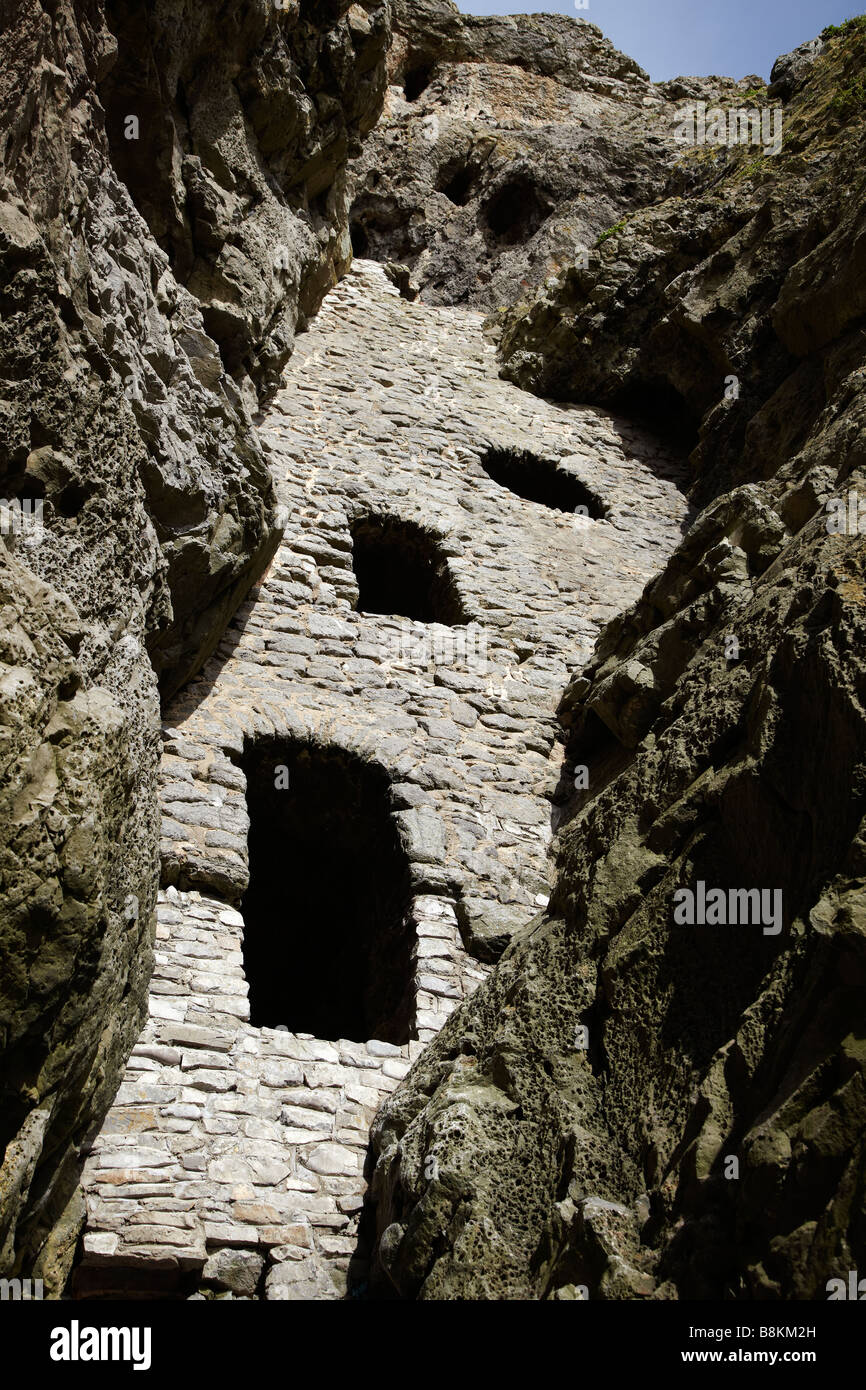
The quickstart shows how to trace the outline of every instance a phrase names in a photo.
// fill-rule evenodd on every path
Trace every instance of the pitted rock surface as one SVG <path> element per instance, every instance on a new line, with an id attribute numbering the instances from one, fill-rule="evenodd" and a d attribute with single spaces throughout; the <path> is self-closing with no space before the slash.
<path id="1" fill-rule="evenodd" d="M 388 86 L 382 118 L 350 169 L 352 238 L 358 254 L 402 265 L 405 289 L 434 304 L 466 304 L 501 311 L 583 257 L 590 267 L 612 230 L 641 207 L 651 206 L 665 196 L 683 147 L 676 142 L 678 114 L 685 100 L 740 105 L 749 89 L 764 89 L 762 79 L 686 78 L 658 84 L 585 19 L 544 13 L 483 17 L 461 15 L 451 0 L 398 0 L 394 7 L 394 41 L 387 59 Z"/>
<path id="2" fill-rule="evenodd" d="M 563 759 L 555 711 L 570 674 L 585 663 L 600 628 L 634 602 L 677 545 L 688 517 L 679 461 L 647 435 L 599 409 L 548 404 L 499 379 L 480 314 L 406 303 L 378 265 L 359 261 L 299 341 L 272 407 L 258 425 L 287 523 L 273 564 L 199 678 L 168 711 L 163 758 L 163 881 L 150 1017 L 86 1168 L 85 1291 L 92 1292 L 134 1269 L 240 1297 L 341 1297 L 357 1242 L 369 1125 L 381 1101 L 506 944 L 547 905 L 552 804 Z M 238 760 L 258 738 L 275 738 L 354 752 L 387 772 L 398 833 L 411 866 L 416 1040 L 404 1045 L 323 1039 L 249 1024 L 239 905 L 248 882 L 246 786 Z M 463 624 L 451 626 L 359 611 L 351 528 L 370 516 L 417 524 L 438 548 L 462 607 Z M 482 465 L 494 449 L 536 459 L 583 483 L 600 519 L 529 502 L 493 480 Z"/>

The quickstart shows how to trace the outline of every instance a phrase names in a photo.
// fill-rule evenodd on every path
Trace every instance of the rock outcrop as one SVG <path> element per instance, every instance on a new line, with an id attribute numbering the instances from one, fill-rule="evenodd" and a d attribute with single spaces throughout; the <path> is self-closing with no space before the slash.
<path id="1" fill-rule="evenodd" d="M 550 906 L 508 949 L 490 979 L 455 1013 L 381 1113 L 374 1128 L 379 1287 L 421 1299 L 827 1298 L 827 1283 L 866 1263 L 863 1022 L 866 993 L 864 806 L 866 368 L 864 281 L 866 132 L 862 83 L 866 22 L 859 19 L 780 61 L 763 104 L 785 102 L 783 151 L 694 147 L 672 169 L 664 201 L 639 211 L 601 245 L 592 265 L 571 267 L 499 322 L 505 374 L 542 394 L 688 422 L 694 498 L 704 509 L 661 575 L 627 616 L 612 623 L 561 704 L 569 745 L 559 800 L 558 876 Z M 715 888 L 714 904 L 703 922 L 698 902 Z"/>
<path id="2" fill-rule="evenodd" d="M 389 31 L 388 4 L 243 3 L 196 6 L 176 0 L 144 6 L 112 0 L 7 1 L 2 7 L 0 262 L 1 493 L 11 504 L 2 514 L 2 839 L 0 1175 L 0 1269 L 44 1277 L 48 1291 L 61 1288 L 80 1222 L 78 1150 L 111 1101 L 142 1020 L 150 968 L 157 872 L 156 778 L 160 687 L 169 694 L 201 666 L 280 540 L 275 496 L 250 418 L 291 349 L 293 332 L 350 260 L 343 168 L 379 112 Z"/>
<path id="3" fill-rule="evenodd" d="M 403 266 L 406 293 L 435 304 L 466 303 L 496 310 L 594 250 L 597 239 L 636 208 L 660 200 L 678 154 L 673 114 L 686 96 L 737 101 L 758 78 L 737 83 L 717 78 L 654 84 L 634 61 L 616 50 L 596 26 L 562 16 L 541 14 L 483 18 L 460 15 L 451 0 L 397 0 L 394 17 L 395 37 L 388 61 L 388 89 L 383 117 L 351 171 L 353 241 L 358 254 Z"/>

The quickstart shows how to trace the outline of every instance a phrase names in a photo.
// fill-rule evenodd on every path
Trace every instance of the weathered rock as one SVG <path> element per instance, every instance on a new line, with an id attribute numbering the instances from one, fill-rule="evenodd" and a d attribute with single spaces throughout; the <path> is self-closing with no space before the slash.
<path id="1" fill-rule="evenodd" d="M 511 943 L 515 936 L 524 930 L 532 919 L 526 908 L 505 905 L 465 896 L 458 904 L 457 915 L 463 937 L 468 950 L 479 959 L 486 962 L 496 962 Z"/>
<path id="2" fill-rule="evenodd" d="M 377 119 L 385 87 L 384 59 L 390 38 L 387 3 L 371 0 L 362 5 L 340 0 L 318 18 L 312 5 L 275 6 L 270 0 L 202 6 L 190 0 L 165 0 L 144 8 L 132 0 L 109 0 L 107 21 L 122 40 L 116 60 L 99 85 L 113 162 L 180 281 L 199 301 L 205 330 L 218 345 L 223 364 L 255 406 L 256 396 L 274 388 L 291 349 L 296 325 L 301 327 L 351 260 L 345 190 L 345 159 L 360 152 L 360 139 Z M 139 116 L 139 141 L 125 138 L 130 113 Z"/>
<path id="3" fill-rule="evenodd" d="M 857 165 L 862 130 L 856 107 L 846 105 L 862 30 L 829 40 L 826 53 L 798 69 L 798 85 L 784 109 L 756 93 L 756 109 L 782 112 L 783 149 L 775 155 L 753 145 L 684 147 L 668 179 L 665 198 L 631 215 L 603 244 L 590 267 L 575 265 L 501 316 L 497 324 L 504 375 L 521 385 L 555 399 L 599 403 L 652 420 L 692 446 L 693 496 L 702 503 L 738 482 L 765 478 L 804 445 L 816 413 L 833 392 L 823 378 L 824 363 L 837 361 L 830 348 L 864 312 L 862 195 L 841 172 Z M 857 363 L 839 363 L 835 368 L 838 380 Z"/>
<path id="4" fill-rule="evenodd" d="M 431 303 L 469 303 L 497 310 L 573 262 L 581 249 L 592 260 L 598 239 L 635 208 L 659 199 L 677 154 L 675 113 L 684 93 L 681 84 L 653 84 L 633 60 L 618 52 L 596 26 L 563 16 L 541 14 L 483 18 L 461 15 L 450 0 L 398 0 L 394 8 L 395 39 L 388 60 L 388 87 L 383 118 L 351 169 L 352 233 L 356 253 L 404 266 L 403 291 Z M 757 79 L 690 81 L 696 97 L 728 93 L 734 101 Z"/>
<path id="5" fill-rule="evenodd" d="M 382 102 L 390 16 L 384 4 L 73 0 L 9 5 L 2 38 L 0 234 L 2 489 L 16 503 L 45 504 L 4 547 L 0 587 L 3 867 L 0 1266 L 62 1288 L 83 1219 L 79 1164 L 89 1150 L 81 1294 L 118 1293 L 131 1276 L 210 1297 L 331 1298 L 362 1289 L 364 1152 L 371 1113 L 416 1065 L 375 1122 L 375 1287 L 419 1298 L 813 1298 L 863 1260 L 864 582 L 858 491 L 865 488 L 863 23 L 850 24 L 785 57 L 748 102 L 786 101 L 784 151 L 679 149 L 680 102 L 743 104 L 754 80 L 684 79 L 656 86 L 591 26 L 543 16 L 474 21 L 443 0 L 399 0 L 385 121 L 366 158 L 358 149 Z M 251 740 L 278 739 L 374 769 L 398 857 L 391 875 L 408 972 L 362 1042 L 252 1026 L 237 903 L 250 881 L 242 760 Z M 488 657 L 430 652 L 428 619 L 396 623 L 358 578 L 372 534 L 383 551 L 428 566 L 442 624 L 483 619 Z M 98 1135 L 143 1013 L 154 921 L 157 683 L 170 695 L 201 668 L 166 728 L 160 954 L 146 1027 Z M 308 318 L 349 261 L 344 164 L 352 156 L 355 240 L 388 267 L 360 266 L 307 337 L 269 413 L 253 423 Z M 508 306 L 519 283 L 529 298 L 493 322 L 512 382 L 550 397 L 535 408 L 496 369 L 477 314 L 405 304 L 399 296 Z M 672 555 L 687 512 L 675 461 L 630 418 L 649 414 L 691 446 L 696 523 Z M 718 884 L 736 922 L 681 926 L 674 906 Z M 260 589 L 229 621 L 279 542 L 265 450 L 295 518 Z M 557 784 L 555 704 L 580 650 L 617 612 L 561 701 L 567 755 Z M 330 805 L 323 840 L 368 809 L 360 792 Z M 546 862 L 553 799 L 559 874 L 549 906 Z"/>
<path id="6" fill-rule="evenodd" d="M 593 1298 L 825 1299 L 828 1281 L 863 1267 L 866 1065 L 860 1036 L 866 995 L 863 819 L 866 565 L 858 513 L 866 491 L 866 366 L 857 265 L 866 203 L 864 114 L 844 94 L 864 61 L 865 30 L 861 21 L 830 35 L 814 62 L 796 65 L 783 154 L 754 163 L 753 151 L 694 151 L 675 175 L 680 191 L 635 218 L 590 271 L 575 270 L 507 319 L 502 352 L 510 376 L 543 392 L 578 399 L 689 412 L 699 441 L 692 455 L 695 498 L 710 504 L 632 612 L 610 625 L 561 707 L 570 738 L 562 783 L 558 878 L 547 916 L 509 948 L 488 980 L 456 1011 L 376 1119 L 374 1194 L 379 1235 L 376 1277 L 404 1297 L 439 1298 Z M 728 925 L 679 925 L 674 908 L 701 885 L 723 889 Z M 743 389 L 724 399 L 725 374 L 734 374 Z M 430 1166 L 448 1134 L 447 1163 Z M 573 770 L 588 774 L 573 795 Z M 766 891 L 759 907 L 744 890 Z"/>
<path id="7" fill-rule="evenodd" d="M 778 97 L 788 100 L 806 75 L 810 66 L 825 49 L 825 40 L 820 37 L 803 43 L 790 53 L 780 56 L 775 63 L 771 72 L 771 80 L 767 95 L 774 98 Z"/>
<path id="8" fill-rule="evenodd" d="M 202 1278 L 205 1283 L 231 1292 L 238 1296 L 251 1297 L 255 1296 L 264 1265 L 264 1259 L 254 1251 L 223 1248 L 211 1255 L 202 1270 Z"/>

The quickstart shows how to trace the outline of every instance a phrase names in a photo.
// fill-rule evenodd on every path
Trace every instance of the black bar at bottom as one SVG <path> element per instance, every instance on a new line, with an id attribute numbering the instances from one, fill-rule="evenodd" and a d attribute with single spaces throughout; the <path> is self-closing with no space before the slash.
<path id="1" fill-rule="evenodd" d="M 857 1363 L 864 1339 L 864 1313 L 841 1302 L 763 1303 L 564 1302 L 553 1305 L 472 1305 L 471 1323 L 452 1305 L 425 1303 L 413 1312 L 394 1303 L 269 1303 L 221 1300 L 191 1304 L 132 1300 L 112 1302 L 0 1302 L 0 1332 L 7 1348 L 27 1347 L 28 1370 L 60 1379 L 78 1374 L 171 1375 L 171 1384 L 200 1383 L 203 1373 L 234 1377 L 247 1361 L 254 1377 L 282 1368 L 290 1379 L 295 1350 L 305 1347 L 312 1330 L 337 1338 L 326 1374 L 337 1375 L 340 1354 L 347 1353 L 348 1367 L 372 1365 L 386 1354 L 400 1365 L 404 1328 L 417 1357 L 419 1336 L 436 1335 L 431 1347 L 431 1376 L 441 1353 L 448 1362 L 449 1338 L 460 1337 L 460 1360 L 466 1370 L 468 1343 L 482 1363 L 490 1353 L 489 1371 L 506 1348 L 513 1345 L 539 1369 L 549 1364 L 561 1335 L 565 1353 L 586 1371 L 597 1362 L 620 1375 L 685 1369 L 806 1366 L 830 1378 Z M 492 1344 L 486 1339 L 501 1328 L 505 1335 Z"/>

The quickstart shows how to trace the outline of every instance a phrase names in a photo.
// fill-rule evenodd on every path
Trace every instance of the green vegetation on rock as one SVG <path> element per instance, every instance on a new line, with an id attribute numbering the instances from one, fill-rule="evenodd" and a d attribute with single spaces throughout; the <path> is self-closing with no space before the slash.
<path id="1" fill-rule="evenodd" d="M 600 235 L 595 244 L 597 248 L 604 244 L 607 240 L 622 233 L 627 224 L 627 219 L 624 219 L 608 229 Z"/>

